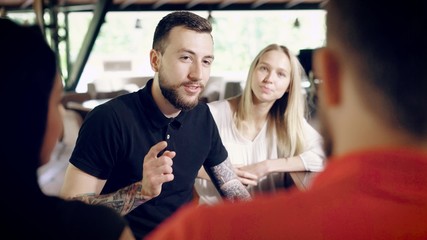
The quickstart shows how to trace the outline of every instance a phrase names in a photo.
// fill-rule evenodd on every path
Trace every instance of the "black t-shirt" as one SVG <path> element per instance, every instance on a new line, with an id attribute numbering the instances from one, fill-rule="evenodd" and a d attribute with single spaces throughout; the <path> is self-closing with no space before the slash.
<path id="1" fill-rule="evenodd" d="M 101 194 L 111 193 L 142 179 L 142 170 L 144 157 L 151 147 L 162 140 L 168 141 L 167 149 L 176 151 L 176 155 L 173 159 L 173 168 L 174 180 L 162 185 L 162 191 L 159 196 L 143 204 L 125 216 L 136 237 L 141 238 L 146 235 L 181 206 L 191 200 L 194 181 L 201 166 L 211 167 L 222 163 L 227 157 L 227 152 L 222 143 L 216 125 L 206 104 L 201 102 L 196 107 L 189 111 L 183 111 L 175 118 L 168 118 L 163 115 L 153 100 L 151 92 L 152 80 L 150 80 L 145 87 L 139 91 L 120 96 L 93 109 L 87 116 L 80 130 L 76 145 L 70 160 L 73 165 L 85 172 L 98 178 L 107 180 Z"/>

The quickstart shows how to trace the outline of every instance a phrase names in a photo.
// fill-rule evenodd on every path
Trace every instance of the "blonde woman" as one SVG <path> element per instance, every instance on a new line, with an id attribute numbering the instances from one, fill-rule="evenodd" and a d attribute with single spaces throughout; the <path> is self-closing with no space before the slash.
<path id="1" fill-rule="evenodd" d="M 323 169 L 325 156 L 322 146 L 322 138 L 319 134 L 306 120 L 304 116 L 305 110 L 305 103 L 301 87 L 302 68 L 298 60 L 286 47 L 275 44 L 271 44 L 264 48 L 255 58 L 250 67 L 245 87 L 241 95 L 227 99 L 208 103 L 211 112 L 218 127 L 221 138 L 229 154 L 231 160 L 241 181 L 247 186 L 252 195 L 264 192 L 273 192 L 284 187 L 284 172 L 299 171 L 319 171 Z M 214 204 L 222 199 L 203 168 L 199 172 L 199 177 L 196 181 L 195 188 L 199 196 L 199 202 L 203 204 Z"/>

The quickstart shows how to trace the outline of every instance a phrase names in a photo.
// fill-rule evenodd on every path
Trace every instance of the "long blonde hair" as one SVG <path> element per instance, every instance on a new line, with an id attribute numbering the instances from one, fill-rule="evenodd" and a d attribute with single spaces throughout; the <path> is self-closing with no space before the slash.
<path id="1" fill-rule="evenodd" d="M 302 153 L 304 146 L 303 124 L 305 111 L 305 100 L 302 93 L 301 79 L 304 73 L 303 69 L 297 58 L 284 46 L 276 44 L 270 44 L 258 53 L 251 64 L 248 74 L 246 84 L 236 110 L 234 118 L 237 128 L 240 130 L 242 126 L 240 123 L 249 116 L 251 107 L 253 104 L 252 79 L 253 73 L 261 57 L 268 51 L 276 50 L 284 52 L 290 60 L 291 67 L 290 82 L 287 92 L 279 99 L 277 99 L 269 111 L 267 121 L 268 141 L 272 142 L 275 134 L 277 139 L 278 147 L 277 145 L 278 157 L 290 157 Z"/>

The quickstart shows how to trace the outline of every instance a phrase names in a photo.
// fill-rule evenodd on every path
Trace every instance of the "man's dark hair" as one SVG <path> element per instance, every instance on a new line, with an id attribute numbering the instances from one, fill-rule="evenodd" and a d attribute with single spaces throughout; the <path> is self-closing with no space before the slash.
<path id="1" fill-rule="evenodd" d="M 165 49 L 165 44 L 170 32 L 173 28 L 178 26 L 182 26 L 187 29 L 195 31 L 201 33 L 212 33 L 212 26 L 208 20 L 196 14 L 186 11 L 177 11 L 169 14 L 162 18 L 156 27 L 153 40 L 153 44 L 152 48 L 163 53 Z"/>
<path id="2" fill-rule="evenodd" d="M 332 41 L 328 45 L 339 44 L 347 60 L 353 66 L 359 77 L 356 86 L 366 93 L 365 104 L 391 124 L 397 128 L 404 128 L 415 136 L 424 137 L 427 133 L 427 37 L 424 32 L 427 28 L 427 0 L 413 0 L 400 4 L 393 4 L 389 1 L 381 0 L 371 1 L 364 4 L 357 0 L 329 0 L 326 5 L 327 11 L 328 41 Z"/>

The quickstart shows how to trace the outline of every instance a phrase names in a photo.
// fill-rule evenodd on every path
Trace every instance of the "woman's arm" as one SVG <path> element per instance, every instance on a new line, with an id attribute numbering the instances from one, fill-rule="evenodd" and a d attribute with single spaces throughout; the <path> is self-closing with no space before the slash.
<path id="1" fill-rule="evenodd" d="M 305 144 L 305 151 L 299 155 L 287 158 L 269 159 L 256 163 L 244 166 L 238 167 L 236 171 L 240 178 L 239 170 L 251 173 L 255 175 L 259 178 L 274 172 L 282 172 L 305 171 L 313 171 L 315 172 L 322 171 L 324 167 L 325 156 L 323 148 L 323 139 L 319 133 L 305 120 L 303 126 L 304 130 Z"/>
<path id="2" fill-rule="evenodd" d="M 245 176 L 240 176 L 239 171 L 251 173 L 259 178 L 274 172 L 283 172 L 302 171 L 306 171 L 304 164 L 301 158 L 297 156 L 288 158 L 271 159 L 265 160 L 260 162 L 244 166 L 238 167 L 236 171 L 240 178 Z"/>
<path id="3" fill-rule="evenodd" d="M 249 185 L 253 186 L 256 186 L 257 184 L 258 177 L 254 174 L 250 173 L 250 172 L 238 169 L 236 166 L 234 166 L 234 170 L 237 175 L 239 180 L 241 181 L 243 185 L 247 186 Z M 197 177 L 203 179 L 211 181 L 211 179 L 206 171 L 203 166 L 202 166 L 199 171 Z"/>
<path id="4" fill-rule="evenodd" d="M 323 170 L 325 165 L 325 160 L 326 158 L 323 143 L 323 139 L 321 135 L 305 120 L 303 126 L 304 130 L 305 144 L 305 151 L 299 155 L 305 167 L 305 170 L 315 172 L 319 172 Z"/>

